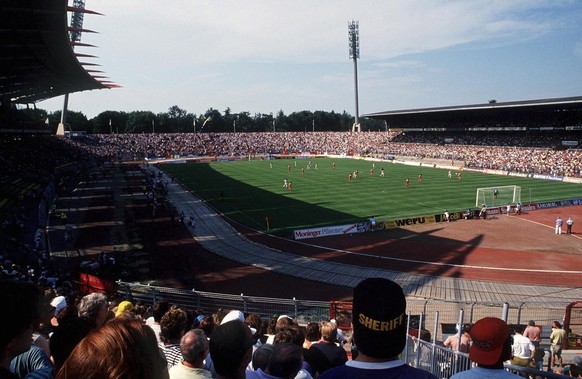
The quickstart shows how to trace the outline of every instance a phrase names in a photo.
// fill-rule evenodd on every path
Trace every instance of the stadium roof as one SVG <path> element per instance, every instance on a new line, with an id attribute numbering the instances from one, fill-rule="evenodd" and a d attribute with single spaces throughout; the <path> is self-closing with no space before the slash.
<path id="1" fill-rule="evenodd" d="M 84 54 L 75 54 L 72 46 L 87 44 L 71 43 L 68 32 L 72 29 L 67 26 L 67 12 L 95 13 L 84 9 L 69 7 L 66 0 L 1 0 L 0 5 L 0 48 L 2 52 L 0 59 L 0 98 L 16 103 L 31 103 L 65 94 L 88 90 L 118 87 L 116 85 L 95 75 L 98 71 L 85 69 L 83 65 L 93 66 L 95 63 L 80 63 L 77 56 L 93 58 Z"/>
<path id="2" fill-rule="evenodd" d="M 533 100 L 508 102 L 498 103 L 496 102 L 481 104 L 454 106 L 426 108 L 401 110 L 390 111 L 373 113 L 362 115 L 364 117 L 384 119 L 388 119 L 392 116 L 416 115 L 423 114 L 430 114 L 435 115 L 441 113 L 451 113 L 494 110 L 501 111 L 509 111 L 517 109 L 522 110 L 537 108 L 537 109 L 548 108 L 560 108 L 564 107 L 569 108 L 575 107 L 576 108 L 582 107 L 582 96 L 573 97 Z"/>

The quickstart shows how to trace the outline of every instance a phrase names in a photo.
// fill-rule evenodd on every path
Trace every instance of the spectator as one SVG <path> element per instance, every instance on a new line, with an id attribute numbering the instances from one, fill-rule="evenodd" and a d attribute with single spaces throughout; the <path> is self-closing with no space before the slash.
<path id="1" fill-rule="evenodd" d="M 318 341 L 321 337 L 321 334 L 319 328 L 319 323 L 313 322 L 311 322 L 307 324 L 306 329 L 306 340 L 304 344 L 304 347 L 308 349 L 313 343 Z"/>
<path id="2" fill-rule="evenodd" d="M 282 315 L 278 316 L 275 323 L 274 330 L 268 330 L 269 336 L 267 339 L 266 343 L 271 344 L 273 344 L 274 335 L 280 330 L 283 328 L 294 324 L 294 319 L 289 316 L 285 315 Z"/>
<path id="3" fill-rule="evenodd" d="M 401 287 L 397 284 L 387 279 L 381 278 L 368 278 L 359 283 L 354 289 L 353 304 L 353 341 L 357 346 L 358 352 L 355 358 L 344 365 L 329 369 L 320 376 L 321 379 L 360 378 L 378 378 L 437 379 L 434 375 L 422 370 L 409 366 L 397 357 L 405 347 L 407 333 L 406 310 L 406 300 Z"/>
<path id="4" fill-rule="evenodd" d="M 578 355 L 575 355 L 572 360 L 572 364 L 568 365 L 565 366 L 562 372 L 563 375 L 569 376 L 577 378 L 581 378 L 582 376 L 582 356 Z"/>
<path id="5" fill-rule="evenodd" d="M 77 307 L 79 317 L 85 318 L 91 322 L 94 326 L 94 328 L 98 328 L 104 324 L 108 315 L 109 306 L 107 296 L 101 293 L 93 293 L 87 295 L 82 298 Z"/>
<path id="6" fill-rule="evenodd" d="M 183 361 L 173 366 L 169 370 L 170 379 L 211 379 L 212 377 L 209 371 L 203 369 L 204 361 L 208 355 L 209 347 L 208 341 L 204 332 L 199 329 L 194 329 L 187 332 L 182 338 L 180 344 L 181 352 L 183 357 Z"/>
<path id="7" fill-rule="evenodd" d="M 469 354 L 470 359 L 478 365 L 470 370 L 460 372 L 451 376 L 451 379 L 495 378 L 517 378 L 520 376 L 510 373 L 504 369 L 504 362 L 510 359 L 512 354 L 511 345 L 511 338 L 508 325 L 503 320 L 492 317 L 486 317 L 477 321 L 473 326 L 470 333 L 473 341 Z"/>
<path id="8" fill-rule="evenodd" d="M 274 337 L 274 345 L 286 343 L 292 343 L 300 347 L 303 355 L 302 366 L 298 373 L 296 374 L 295 379 L 311 379 L 314 372 L 308 361 L 307 357 L 309 357 L 310 351 L 302 347 L 305 340 L 305 334 L 302 328 L 298 325 L 290 325 L 282 328 Z"/>
<path id="9" fill-rule="evenodd" d="M 464 324 L 462 328 L 461 335 L 461 341 L 459 345 L 459 337 L 457 333 L 448 337 L 443 343 L 444 346 L 449 347 L 453 350 L 465 353 L 469 353 L 469 349 L 471 344 L 470 330 L 471 328 L 470 324 Z"/>
<path id="10" fill-rule="evenodd" d="M 526 337 L 530 339 L 535 348 L 534 357 L 536 364 L 537 369 L 543 369 L 543 359 L 545 354 L 544 349 L 540 349 L 541 337 L 542 332 L 541 327 L 536 325 L 534 320 L 530 320 L 523 334 Z"/>
<path id="11" fill-rule="evenodd" d="M 115 317 L 119 317 L 120 316 L 124 313 L 130 313 L 132 312 L 134 308 L 134 304 L 131 302 L 126 300 L 119 303 L 115 311 Z"/>
<path id="12" fill-rule="evenodd" d="M 9 371 L 10 363 L 13 358 L 27 351 L 31 348 L 32 335 L 34 327 L 40 320 L 42 311 L 42 291 L 35 285 L 28 282 L 4 281 L 0 281 L 0 304 L 2 304 L 2 312 L 0 312 L 0 324 L 2 327 L 0 330 L 0 378 L 19 378 L 16 375 Z"/>
<path id="13" fill-rule="evenodd" d="M 248 379 L 294 379 L 301 368 L 303 361 L 303 355 L 300 347 L 293 343 L 283 343 L 274 345 L 267 367 L 265 371 L 259 368 L 259 370 L 247 372 L 246 377 Z"/>
<path id="14" fill-rule="evenodd" d="M 252 360 L 251 364 L 254 371 L 260 369 L 264 371 L 267 369 L 268 363 L 272 353 L 273 349 L 273 345 L 267 344 L 263 344 L 257 348 L 253 354 Z"/>
<path id="15" fill-rule="evenodd" d="M 524 325 L 517 325 L 514 327 L 515 335 L 513 336 L 512 351 L 512 356 L 511 363 L 515 365 L 527 367 L 531 365 L 535 361 L 534 357 L 535 347 L 531 341 L 526 337 L 522 335 L 525 329 Z"/>
<path id="16" fill-rule="evenodd" d="M 552 331 L 550 335 L 551 349 L 551 363 L 552 367 L 556 366 L 556 357 L 559 363 L 559 367 L 563 366 L 562 352 L 564 343 L 566 343 L 566 332 L 562 327 L 561 323 L 557 321 L 552 321 Z"/>
<path id="17" fill-rule="evenodd" d="M 237 320 L 233 320 L 222 324 L 215 329 L 210 340 L 209 348 L 215 370 L 217 374 L 216 379 L 245 379 L 245 370 L 251 360 L 253 348 L 251 329 L 242 322 Z"/>
<path id="18" fill-rule="evenodd" d="M 346 352 L 344 348 L 337 345 L 337 324 L 327 321 L 322 321 L 320 324 L 321 339 L 317 342 L 312 344 L 309 349 L 308 362 L 312 369 L 313 375 L 319 375 L 329 369 L 338 366 L 342 365 L 348 360 Z"/>
<path id="19" fill-rule="evenodd" d="M 55 378 L 56 374 L 77 344 L 94 328 L 93 323 L 84 318 L 74 318 L 58 326 L 51 335 L 50 342 L 50 346 L 52 354 L 51 358 L 54 365 L 49 367 L 36 370 L 29 374 L 25 379 L 50 379 Z"/>
<path id="20" fill-rule="evenodd" d="M 73 350 L 57 374 L 56 379 L 165 379 L 169 378 L 165 359 L 158 349 L 155 337 L 152 330 L 137 319 L 117 318 L 90 333 Z"/>
<path id="21" fill-rule="evenodd" d="M 40 370 L 44 370 L 52 372 L 54 366 L 44 349 L 32 345 L 29 350 L 13 358 L 10 364 L 10 370 L 19 377 L 23 378 L 35 371 Z"/>
<path id="22" fill-rule="evenodd" d="M 255 346 L 257 347 L 261 345 L 260 336 L 263 334 L 261 333 L 262 327 L 262 321 L 261 316 L 255 313 L 254 313 L 247 315 L 244 322 L 250 327 L 253 332 L 253 341 Z"/>
<path id="23" fill-rule="evenodd" d="M 163 316 L 160 322 L 160 338 L 162 342 L 159 345 L 166 358 L 169 368 L 179 363 L 182 359 L 180 343 L 182 337 L 186 332 L 188 322 L 188 318 L 186 312 L 180 308 L 174 306 Z"/>
<path id="24" fill-rule="evenodd" d="M 162 318 L 167 312 L 170 308 L 169 302 L 165 301 L 161 301 L 155 303 L 152 307 L 152 316 L 146 320 L 146 324 L 153 329 L 159 344 L 161 342 L 160 337 L 160 333 L 161 329 L 160 326 L 160 322 Z"/>

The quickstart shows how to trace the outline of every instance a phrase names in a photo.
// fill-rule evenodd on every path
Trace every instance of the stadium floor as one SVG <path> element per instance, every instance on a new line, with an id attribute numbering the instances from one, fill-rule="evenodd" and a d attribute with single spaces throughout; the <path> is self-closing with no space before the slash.
<path id="1" fill-rule="evenodd" d="M 128 251 L 125 263 L 161 285 L 233 294 L 243 293 L 258 296 L 330 300 L 348 299 L 351 295 L 351 289 L 361 278 L 378 275 L 388 277 L 400 283 L 409 296 L 455 300 L 492 301 L 568 301 L 582 297 L 582 290 L 575 288 L 582 278 L 582 247 L 579 234 L 556 236 L 552 230 L 556 214 L 582 221 L 582 206 L 538 211 L 519 216 L 499 216 L 484 220 L 459 221 L 341 237 L 327 237 L 309 240 L 307 244 L 273 237 L 240 228 L 236 231 L 197 199 L 174 184 L 170 184 L 169 198 L 178 211 L 184 210 L 187 215 L 195 215 L 197 226 L 186 228 L 166 213 L 151 217 L 140 190 L 142 175 L 137 167 L 121 169 L 113 167 L 95 183 L 83 183 L 68 197 L 59 200 L 58 208 L 78 210 L 70 212 L 76 226 L 76 239 L 68 245 L 60 240 L 61 250 L 79 250 L 82 256 L 94 257 L 102 251 Z M 60 229 L 54 226 L 54 249 L 58 250 Z M 141 235 L 139 243 L 132 243 L 132 233 Z"/>

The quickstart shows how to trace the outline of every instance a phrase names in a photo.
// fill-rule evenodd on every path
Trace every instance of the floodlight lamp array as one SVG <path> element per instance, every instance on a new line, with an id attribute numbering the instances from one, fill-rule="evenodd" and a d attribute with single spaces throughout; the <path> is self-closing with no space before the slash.
<path id="1" fill-rule="evenodd" d="M 352 21 L 348 23 L 349 50 L 349 59 L 356 59 L 360 58 L 359 43 L 359 25 L 358 21 Z"/>

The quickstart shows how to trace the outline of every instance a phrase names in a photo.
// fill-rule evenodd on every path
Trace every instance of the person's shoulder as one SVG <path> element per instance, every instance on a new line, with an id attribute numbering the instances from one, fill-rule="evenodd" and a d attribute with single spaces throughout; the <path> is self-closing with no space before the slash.
<path id="1" fill-rule="evenodd" d="M 427 371 L 420 369 L 407 365 L 405 365 L 403 369 L 406 374 L 405 376 L 406 378 L 415 379 L 436 379 L 437 377 L 433 374 Z"/>
<path id="2" fill-rule="evenodd" d="M 376 379 L 381 379 L 386 378 L 386 371 L 389 370 L 394 371 L 398 370 L 398 377 L 404 377 L 408 379 L 437 379 L 437 377 L 430 372 L 407 365 L 403 365 L 396 368 L 376 369 L 366 369 L 353 367 L 346 365 L 341 365 L 325 371 L 317 378 L 322 379 L 339 379 L 355 377 L 357 372 L 357 378 Z"/>
<path id="3" fill-rule="evenodd" d="M 354 369 L 349 367 L 345 365 L 341 365 L 329 369 L 325 371 L 318 376 L 319 379 L 334 379 L 339 378 L 337 379 L 345 378 L 353 376 L 349 374 Z"/>

